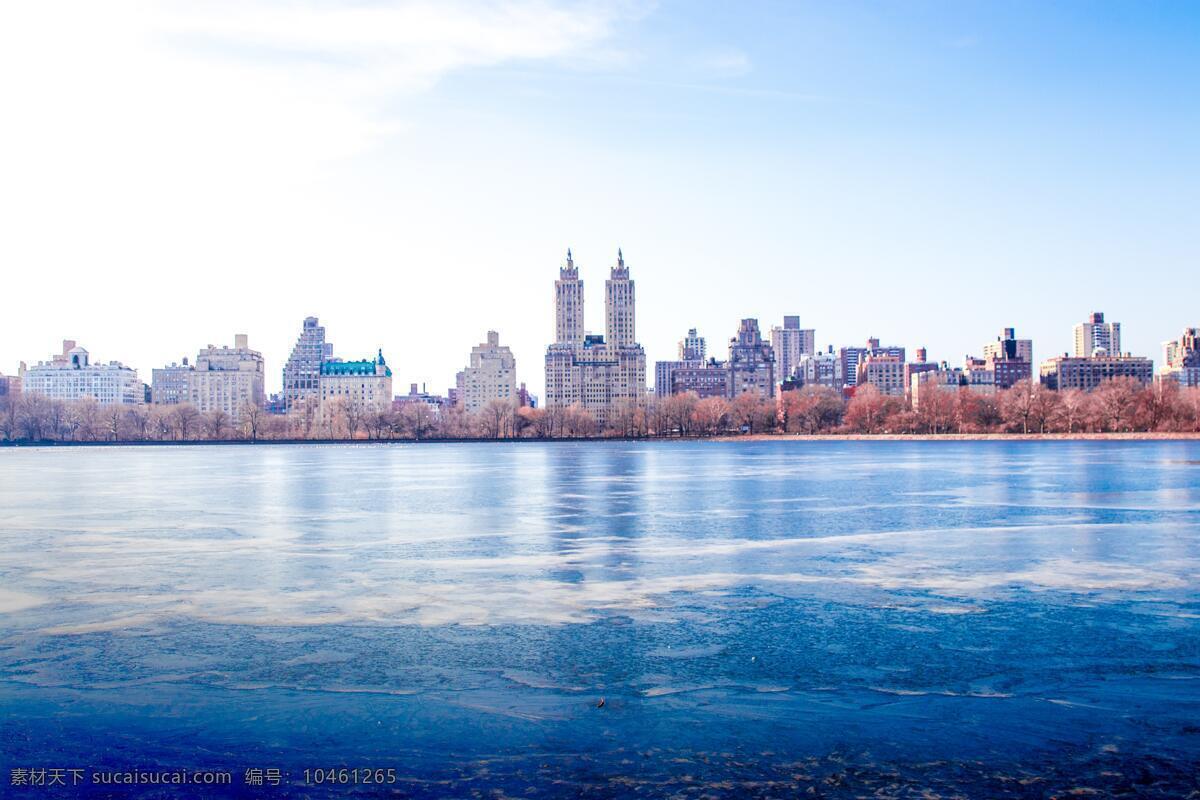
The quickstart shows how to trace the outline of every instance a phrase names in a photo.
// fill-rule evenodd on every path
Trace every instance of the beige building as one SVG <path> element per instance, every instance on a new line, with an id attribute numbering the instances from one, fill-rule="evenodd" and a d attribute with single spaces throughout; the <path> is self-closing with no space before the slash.
<path id="1" fill-rule="evenodd" d="M 897 356 L 881 354 L 877 355 L 870 354 L 857 365 L 857 386 L 868 384 L 874 385 L 882 394 L 902 397 L 906 394 L 905 379 L 905 361 Z"/>
<path id="2" fill-rule="evenodd" d="M 500 345 L 497 331 L 488 331 L 486 341 L 472 348 L 469 365 L 457 375 L 458 401 L 468 413 L 476 413 L 493 400 L 515 401 L 517 397 L 517 385 L 515 373 L 515 359 L 509 347 Z"/>
<path id="3" fill-rule="evenodd" d="M 606 336 L 585 334 L 584 327 L 583 285 L 569 250 L 567 260 L 555 285 L 556 313 L 556 341 L 547 348 L 545 360 L 546 380 L 546 406 L 550 408 L 580 405 L 601 425 L 606 423 L 613 409 L 620 403 L 642 404 L 646 397 L 646 361 L 644 349 L 636 342 L 634 281 L 630 277 L 621 252 L 606 284 Z"/>
<path id="4" fill-rule="evenodd" d="M 392 387 L 392 373 L 385 361 L 380 349 L 376 358 L 357 361 L 327 361 L 321 364 L 318 385 L 318 394 L 322 416 L 332 411 L 336 404 L 349 405 L 361 411 L 373 410 L 380 411 L 390 408 L 393 400 Z"/>
<path id="5" fill-rule="evenodd" d="M 1200 328 L 1186 328 L 1180 338 L 1163 343 L 1163 365 L 1158 375 L 1159 381 L 1172 381 L 1181 386 L 1191 388 L 1200 387 Z"/>
<path id="6" fill-rule="evenodd" d="M 234 422 L 238 421 L 246 406 L 262 407 L 264 400 L 264 362 L 261 353 L 249 348 L 247 334 L 236 334 L 234 347 L 208 345 L 198 353 L 194 369 L 187 374 L 187 399 L 199 412 L 222 411 Z"/>
<path id="7" fill-rule="evenodd" d="M 815 356 L 815 330 L 801 328 L 799 315 L 785 315 L 783 327 L 773 326 L 770 332 L 770 342 L 776 358 L 776 381 L 780 382 L 795 377 L 803 358 Z"/>

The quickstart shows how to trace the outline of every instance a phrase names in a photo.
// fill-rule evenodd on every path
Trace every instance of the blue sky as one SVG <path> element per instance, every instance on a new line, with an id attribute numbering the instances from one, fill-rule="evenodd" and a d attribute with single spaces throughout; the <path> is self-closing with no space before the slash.
<path id="1" fill-rule="evenodd" d="M 638 335 L 651 361 L 669 357 L 686 328 L 698 327 L 718 354 L 742 317 L 756 316 L 765 329 L 795 312 L 825 346 L 859 343 L 870 334 L 956 363 L 1008 326 L 1033 339 L 1038 360 L 1070 347 L 1071 326 L 1095 309 L 1123 323 L 1125 348 L 1159 358 L 1159 343 L 1200 320 L 1195 277 L 1200 255 L 1200 7 L 1186 3 L 471 3 L 295 4 L 252 0 L 239 3 L 9 4 L 0 14 L 0 99 L 16 124 L 0 133 L 0 210 L 13 226 L 0 242 L 7 283 L 0 372 L 49 355 L 63 336 L 77 338 L 99 358 L 124 360 L 142 372 L 244 331 L 267 356 L 270 389 L 305 315 L 319 314 L 341 356 L 359 358 L 383 346 L 401 388 L 414 380 L 442 392 L 490 327 L 515 349 L 519 378 L 541 392 L 543 348 L 553 333 L 552 282 L 566 247 L 573 248 L 587 284 L 589 328 L 603 328 L 603 279 L 621 246 L 638 284 Z"/>

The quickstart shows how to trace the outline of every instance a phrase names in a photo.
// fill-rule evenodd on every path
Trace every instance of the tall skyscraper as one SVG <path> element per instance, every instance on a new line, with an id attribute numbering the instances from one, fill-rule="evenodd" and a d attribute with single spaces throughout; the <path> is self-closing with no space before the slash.
<path id="1" fill-rule="evenodd" d="M 556 335 L 555 342 L 561 344 L 582 344 L 584 337 L 584 285 L 574 264 L 571 250 L 568 248 L 565 266 L 561 267 L 559 279 L 555 283 L 556 321 Z"/>
<path id="2" fill-rule="evenodd" d="M 325 341 L 325 328 L 319 325 L 318 317 L 306 317 L 303 323 L 301 332 L 283 369 L 283 397 L 285 410 L 290 411 L 305 398 L 318 396 L 321 364 L 332 357 L 332 344 Z"/>
<path id="3" fill-rule="evenodd" d="M 609 345 L 618 348 L 631 346 L 636 342 L 635 319 L 635 298 L 634 283 L 629 277 L 629 271 L 624 262 L 622 252 L 619 248 L 617 264 L 611 270 L 610 277 L 606 282 L 606 323 L 605 328 L 606 338 Z"/>
<path id="4" fill-rule="evenodd" d="M 645 351 L 635 340 L 635 290 L 621 252 L 606 284 L 605 322 L 609 337 L 586 334 L 584 330 L 583 285 L 569 250 L 567 261 L 555 283 L 556 315 L 556 341 L 546 349 L 546 408 L 580 405 L 600 424 L 605 424 L 618 403 L 641 404 L 645 398 Z"/>
<path id="5" fill-rule="evenodd" d="M 1121 355 L 1120 322 L 1105 322 L 1104 312 L 1093 312 L 1085 322 L 1077 324 L 1074 329 L 1074 357 L 1088 357 L 1098 354 L 1117 356 Z"/>
<path id="6" fill-rule="evenodd" d="M 813 356 L 815 352 L 815 329 L 801 329 L 799 315 L 785 315 L 783 327 L 775 326 L 770 331 L 771 344 L 777 360 L 776 379 L 780 381 L 793 378 L 803 356 Z"/>
<path id="7" fill-rule="evenodd" d="M 509 347 L 500 345 L 497 331 L 487 331 L 487 341 L 472 348 L 469 365 L 457 375 L 457 399 L 468 413 L 476 413 L 493 400 L 516 401 L 517 389 L 515 373 L 515 359 Z"/>

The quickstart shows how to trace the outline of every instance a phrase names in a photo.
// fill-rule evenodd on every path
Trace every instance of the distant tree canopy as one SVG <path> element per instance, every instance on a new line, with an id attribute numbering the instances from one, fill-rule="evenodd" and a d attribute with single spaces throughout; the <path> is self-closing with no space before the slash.
<path id="1" fill-rule="evenodd" d="M 320 409 L 314 399 L 300 404 L 287 415 L 268 414 L 262 408 L 246 406 L 233 418 L 220 410 L 201 414 L 193 405 L 100 405 L 94 400 L 58 401 L 34 394 L 0 395 L 0 440 L 20 442 L 62 441 L 83 442 L 290 440 L 551 439 L 593 437 L 703 437 L 765 433 L 809 435 L 830 434 L 1061 433 L 1108 432 L 1200 432 L 1200 389 L 1183 389 L 1172 383 L 1146 387 L 1131 378 L 1114 378 L 1088 394 L 1075 390 L 1058 392 L 1027 380 L 989 396 L 956 386 L 924 389 L 916 409 L 906 398 L 886 395 L 870 384 L 859 387 L 848 401 L 837 390 L 813 385 L 785 392 L 770 401 L 747 393 L 731 400 L 718 397 L 700 398 L 692 393 L 616 404 L 603 424 L 583 406 L 531 408 L 496 399 L 473 415 L 458 407 L 438 410 L 424 403 L 407 403 L 395 408 L 360 407 L 345 400 Z"/>

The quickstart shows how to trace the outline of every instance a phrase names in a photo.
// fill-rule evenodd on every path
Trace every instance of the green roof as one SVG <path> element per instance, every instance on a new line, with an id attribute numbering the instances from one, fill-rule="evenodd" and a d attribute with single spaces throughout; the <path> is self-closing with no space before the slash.
<path id="1" fill-rule="evenodd" d="M 321 375 L 357 375 L 372 376 L 376 374 L 376 360 L 361 360 L 359 361 L 327 361 L 322 363 L 320 369 Z M 391 377 L 391 369 L 385 366 L 384 374 Z"/>

